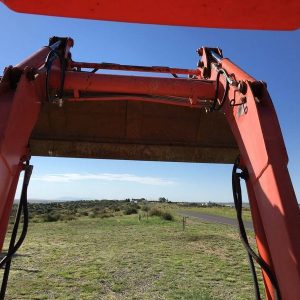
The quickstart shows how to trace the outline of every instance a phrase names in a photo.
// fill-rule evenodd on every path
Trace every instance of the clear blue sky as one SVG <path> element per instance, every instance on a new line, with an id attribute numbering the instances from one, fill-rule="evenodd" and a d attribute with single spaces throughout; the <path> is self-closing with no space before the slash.
<path id="1" fill-rule="evenodd" d="M 96 62 L 108 62 L 145 65 L 162 65 L 189 68 L 194 68 L 198 59 L 195 50 L 202 45 L 222 48 L 224 54 L 257 79 L 266 81 L 279 117 L 290 160 L 289 168 L 298 200 L 300 195 L 300 160 L 299 156 L 300 142 L 299 133 L 300 127 L 299 74 L 300 64 L 299 59 L 300 31 L 284 32 L 237 30 L 224 30 L 118 23 L 48 17 L 17 14 L 9 10 L 0 2 L 1 49 L 0 64 L 1 73 L 5 66 L 14 65 L 47 43 L 50 36 L 70 36 L 76 41 L 72 51 L 74 60 Z M 163 196 L 175 201 L 232 201 L 231 188 L 231 165 L 225 165 L 146 162 L 78 159 L 46 158 L 33 157 L 32 162 L 35 167 L 29 191 L 29 197 L 41 199 L 84 198 L 100 199 L 104 198 L 117 199 L 142 197 L 153 199 Z"/>

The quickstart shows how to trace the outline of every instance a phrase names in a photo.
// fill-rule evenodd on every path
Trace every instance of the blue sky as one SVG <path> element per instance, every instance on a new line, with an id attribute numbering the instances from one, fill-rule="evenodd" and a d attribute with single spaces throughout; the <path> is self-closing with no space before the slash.
<path id="1" fill-rule="evenodd" d="M 94 62 L 107 62 L 143 65 L 161 65 L 188 68 L 195 68 L 198 59 L 195 50 L 201 46 L 221 47 L 223 54 L 259 80 L 266 81 L 279 118 L 290 160 L 289 168 L 298 200 L 300 195 L 299 120 L 300 113 L 299 88 L 299 61 L 300 31 L 284 32 L 210 29 L 132 24 L 48 17 L 17 14 L 9 10 L 0 2 L 1 49 L 0 62 L 1 73 L 5 66 L 14 65 L 47 43 L 50 36 L 70 36 L 76 41 L 72 51 L 74 60 Z M 162 196 L 175 201 L 232 201 L 231 188 L 231 165 L 196 164 L 101 160 L 50 158 L 33 157 L 32 162 L 35 167 L 29 190 L 29 197 L 41 199 L 81 198 L 104 199 L 102 198 L 118 199 L 144 197 L 150 199 L 156 199 Z"/>

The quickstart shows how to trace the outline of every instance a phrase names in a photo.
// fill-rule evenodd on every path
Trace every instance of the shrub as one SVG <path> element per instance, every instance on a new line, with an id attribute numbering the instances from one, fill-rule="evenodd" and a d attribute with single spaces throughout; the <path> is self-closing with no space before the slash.
<path id="1" fill-rule="evenodd" d="M 35 217 L 31 219 L 30 222 L 33 223 L 39 223 L 43 221 L 42 219 L 38 217 Z"/>
<path id="2" fill-rule="evenodd" d="M 124 212 L 126 215 L 137 214 L 138 212 L 138 210 L 134 207 L 130 207 L 126 208 Z"/>
<path id="3" fill-rule="evenodd" d="M 89 217 L 91 218 L 95 218 L 96 217 L 96 213 L 94 211 L 90 211 L 88 214 Z"/>
<path id="4" fill-rule="evenodd" d="M 50 213 L 46 213 L 43 217 L 44 222 L 55 222 L 59 220 L 60 220 L 60 214 L 54 213 L 52 212 L 48 212 Z"/>
<path id="5" fill-rule="evenodd" d="M 74 215 L 69 214 L 62 216 L 62 218 L 61 219 L 65 221 L 69 221 L 76 220 L 76 216 Z"/>
<path id="6" fill-rule="evenodd" d="M 152 208 L 149 212 L 149 215 L 152 216 L 162 216 L 163 212 L 161 209 L 156 208 Z"/>
<path id="7" fill-rule="evenodd" d="M 161 214 L 162 219 L 169 221 L 174 221 L 174 216 L 169 212 L 163 212 L 162 216 Z"/>
<path id="8" fill-rule="evenodd" d="M 142 208 L 142 211 L 148 212 L 150 209 L 150 207 L 145 205 L 146 206 L 142 206 L 141 210 Z"/>
<path id="9" fill-rule="evenodd" d="M 174 220 L 174 216 L 169 212 L 164 211 L 158 208 L 152 208 L 149 213 L 150 216 L 158 216 L 165 220 L 169 221 L 173 221 Z"/>
<path id="10" fill-rule="evenodd" d="M 100 213 L 99 216 L 101 218 L 105 218 L 114 217 L 114 214 L 112 213 L 102 212 L 104 213 Z"/>

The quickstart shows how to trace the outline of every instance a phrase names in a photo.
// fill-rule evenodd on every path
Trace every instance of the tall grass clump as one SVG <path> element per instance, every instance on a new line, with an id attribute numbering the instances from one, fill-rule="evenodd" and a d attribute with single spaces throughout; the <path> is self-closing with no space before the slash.
<path id="1" fill-rule="evenodd" d="M 163 212 L 163 214 L 161 216 L 162 219 L 169 221 L 174 221 L 174 216 L 169 212 Z"/>
<path id="2" fill-rule="evenodd" d="M 161 209 L 155 207 L 153 208 L 149 211 L 149 216 L 157 216 L 161 217 L 163 212 Z"/>
<path id="3" fill-rule="evenodd" d="M 137 214 L 138 212 L 137 208 L 133 207 L 129 207 L 125 209 L 124 214 L 126 215 Z"/>
<path id="4" fill-rule="evenodd" d="M 149 211 L 149 215 L 152 216 L 159 216 L 161 219 L 169 221 L 174 221 L 174 217 L 170 212 L 164 211 L 158 208 L 155 207 L 153 208 Z"/>

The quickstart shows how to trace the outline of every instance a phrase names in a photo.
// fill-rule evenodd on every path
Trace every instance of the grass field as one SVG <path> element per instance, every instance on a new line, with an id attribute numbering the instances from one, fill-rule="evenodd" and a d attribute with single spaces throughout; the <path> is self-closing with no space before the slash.
<path id="1" fill-rule="evenodd" d="M 200 299 L 254 299 L 251 277 L 245 252 L 240 242 L 236 228 L 218 224 L 209 224 L 189 219 L 186 230 L 182 230 L 181 218 L 177 218 L 173 221 L 166 221 L 156 216 L 140 219 L 137 214 L 102 218 L 80 217 L 74 220 L 66 221 L 31 223 L 26 241 L 13 261 L 7 293 L 7 299 Z"/>

